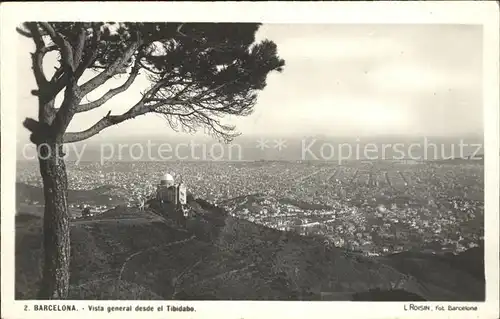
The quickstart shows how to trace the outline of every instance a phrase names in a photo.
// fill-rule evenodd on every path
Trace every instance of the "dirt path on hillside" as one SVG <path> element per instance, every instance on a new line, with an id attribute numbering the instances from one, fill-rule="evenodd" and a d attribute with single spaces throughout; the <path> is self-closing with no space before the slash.
<path id="1" fill-rule="evenodd" d="M 118 278 L 118 282 L 122 280 L 123 274 L 129 262 L 135 257 L 143 253 L 166 248 L 176 245 L 179 245 L 190 241 L 195 239 L 196 237 L 197 236 L 193 235 L 191 237 L 166 244 L 156 246 L 147 248 L 139 251 L 132 254 L 128 257 L 127 258 L 122 265 Z"/>

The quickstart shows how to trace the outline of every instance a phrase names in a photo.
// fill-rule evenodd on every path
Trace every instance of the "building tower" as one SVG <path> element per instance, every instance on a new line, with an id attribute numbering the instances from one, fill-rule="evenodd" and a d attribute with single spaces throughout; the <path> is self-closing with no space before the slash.
<path id="1" fill-rule="evenodd" d="M 184 183 L 176 184 L 173 176 L 167 173 L 162 177 L 158 186 L 157 185 L 156 197 L 162 209 L 166 212 L 172 217 L 182 222 L 186 216 L 184 212 L 185 210 L 187 190 Z"/>
<path id="2" fill-rule="evenodd" d="M 174 186 L 175 182 L 175 181 L 172 175 L 168 173 L 167 173 L 163 175 L 160 181 L 160 185 L 167 186 L 167 187 Z"/>
<path id="3" fill-rule="evenodd" d="M 169 204 L 178 205 L 178 191 L 173 176 L 167 173 L 161 178 L 159 186 L 157 188 L 157 198 L 161 204 Z"/>

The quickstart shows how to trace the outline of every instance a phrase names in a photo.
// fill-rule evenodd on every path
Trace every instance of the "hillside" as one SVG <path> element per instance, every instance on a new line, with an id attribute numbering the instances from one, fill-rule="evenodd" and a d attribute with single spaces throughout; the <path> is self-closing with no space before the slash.
<path id="1" fill-rule="evenodd" d="M 190 206 L 199 214 L 188 221 L 186 229 L 176 228 L 153 204 L 151 209 L 143 212 L 128 208 L 118 207 L 90 220 L 72 222 L 71 299 L 165 299 L 304 300 L 445 300 L 484 300 L 484 283 L 466 271 L 432 256 L 393 256 L 381 258 L 370 258 L 352 255 L 342 249 L 326 247 L 320 238 L 301 236 L 295 233 L 279 231 L 229 216 L 223 210 L 204 201 L 190 198 Z M 37 217 L 25 218 L 16 218 L 16 299 L 34 299 L 41 272 L 41 219 Z"/>

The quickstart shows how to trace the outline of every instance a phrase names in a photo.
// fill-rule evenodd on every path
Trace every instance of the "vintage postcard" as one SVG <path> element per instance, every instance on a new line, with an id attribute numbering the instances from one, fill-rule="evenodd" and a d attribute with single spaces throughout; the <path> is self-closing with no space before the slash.
<path id="1" fill-rule="evenodd" d="M 1 166 L 2 318 L 137 318 L 305 318 L 498 318 L 499 291 L 499 54 L 498 3 L 461 0 L 457 2 L 260 2 L 113 2 L 9 3 L 1 5 Z"/>

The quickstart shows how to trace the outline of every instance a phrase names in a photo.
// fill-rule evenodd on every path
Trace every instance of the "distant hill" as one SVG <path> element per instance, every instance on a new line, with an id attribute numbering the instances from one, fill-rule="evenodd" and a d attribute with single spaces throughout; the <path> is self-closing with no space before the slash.
<path id="1" fill-rule="evenodd" d="M 417 300 L 443 301 L 484 300 L 484 281 L 473 276 L 468 269 L 431 255 L 399 255 L 377 258 L 353 255 L 343 249 L 324 246 L 322 238 L 279 231 L 230 216 L 226 211 L 207 202 L 190 196 L 189 204 L 196 215 L 187 221 L 186 229 L 178 228 L 168 221 L 169 212 L 162 211 L 153 201 L 146 211 L 120 206 L 90 220 L 72 221 L 71 299 L 124 299 L 245 300 Z M 42 223 L 39 217 L 16 218 L 16 299 L 35 298 L 42 262 Z M 473 264 L 481 258 L 477 250 L 459 257 L 463 263 Z"/>
<path id="2" fill-rule="evenodd" d="M 125 203 L 127 198 L 127 192 L 123 189 L 115 186 L 105 185 L 92 190 L 68 190 L 68 199 L 69 203 L 77 204 L 84 203 L 91 205 L 117 205 Z M 43 189 L 41 188 L 23 183 L 17 182 L 16 185 L 16 204 L 23 203 L 27 200 L 34 202 L 44 203 Z"/>
<path id="3" fill-rule="evenodd" d="M 437 159 L 430 162 L 432 162 L 440 164 L 453 164 L 458 165 L 474 163 L 479 164 L 484 164 L 484 154 L 477 154 L 473 156 L 471 155 L 461 158 Z"/>

